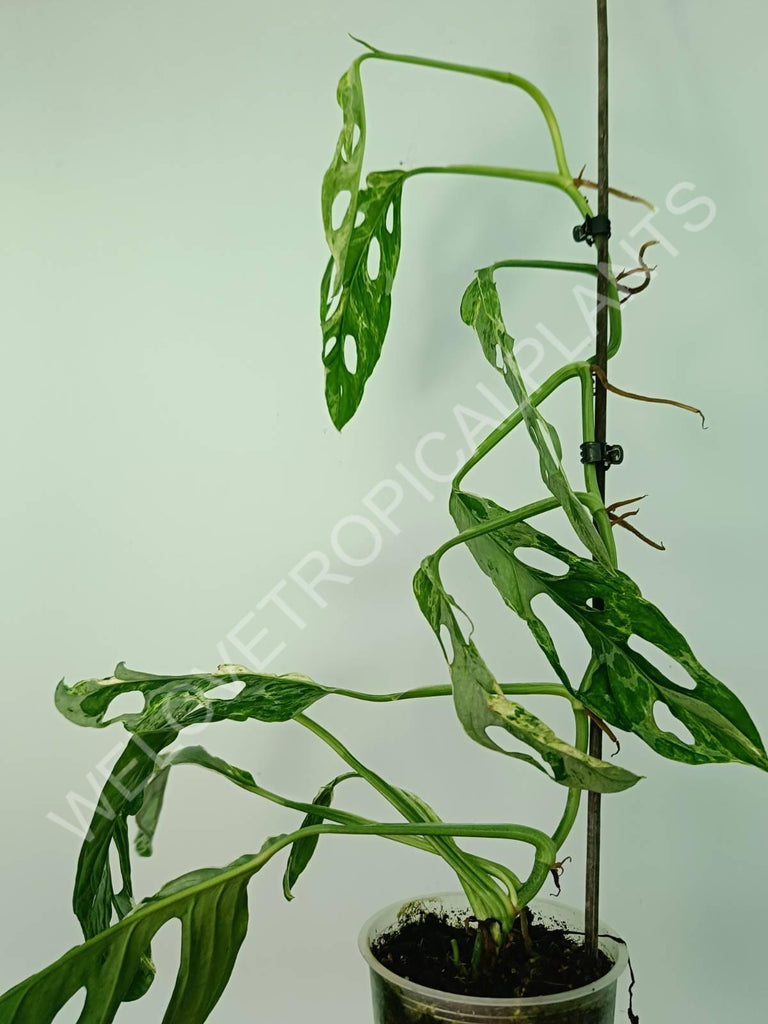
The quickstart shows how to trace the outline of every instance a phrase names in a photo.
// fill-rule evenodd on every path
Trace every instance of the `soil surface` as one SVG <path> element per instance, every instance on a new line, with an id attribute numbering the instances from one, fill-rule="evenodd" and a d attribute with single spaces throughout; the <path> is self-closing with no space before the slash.
<path id="1" fill-rule="evenodd" d="M 534 914 L 529 917 L 529 944 L 524 941 L 518 917 L 508 942 L 499 951 L 489 936 L 484 943 L 473 918 L 466 921 L 413 907 L 394 929 L 380 937 L 373 945 L 373 953 L 383 965 L 397 975 L 421 985 L 445 992 L 478 997 L 520 998 L 561 993 L 590 984 L 608 972 L 614 964 L 602 951 L 596 962 L 586 956 L 581 936 L 568 934 L 554 923 L 545 923 Z M 481 941 L 483 952 L 480 964 L 471 968 L 476 941 Z"/>

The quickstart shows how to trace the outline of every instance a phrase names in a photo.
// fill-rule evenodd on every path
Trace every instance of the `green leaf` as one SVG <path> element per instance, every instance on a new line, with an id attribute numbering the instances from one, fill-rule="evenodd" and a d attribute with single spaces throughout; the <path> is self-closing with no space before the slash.
<path id="1" fill-rule="evenodd" d="M 283 878 L 283 891 L 286 899 L 291 901 L 294 897 L 292 890 L 301 875 L 307 868 L 315 852 L 319 839 L 318 835 L 311 835 L 302 838 L 293 843 Z M 319 808 L 327 808 L 331 806 L 336 787 L 341 783 L 347 780 L 361 777 L 355 772 L 349 772 L 339 776 L 321 788 L 312 803 Z M 326 819 L 322 814 L 308 814 L 301 825 L 302 829 L 321 823 Z"/>
<path id="2" fill-rule="evenodd" d="M 562 447 L 556 431 L 544 418 L 531 401 L 514 353 L 514 341 L 507 332 L 502 315 L 500 299 L 493 277 L 493 268 L 486 268 L 479 271 L 465 292 L 461 305 L 461 315 L 464 322 L 476 331 L 484 353 L 489 363 L 501 372 L 519 408 L 530 437 L 538 453 L 541 476 L 546 486 L 562 507 L 577 535 L 591 553 L 603 564 L 610 567 L 610 559 L 604 543 L 594 525 L 590 515 L 573 491 L 562 465 Z"/>
<path id="3" fill-rule="evenodd" d="M 153 846 L 161 812 L 164 804 L 165 796 L 170 775 L 170 765 L 157 769 L 145 786 L 144 799 L 141 807 L 135 817 L 137 829 L 135 845 L 138 854 L 143 857 L 150 857 L 153 852 Z"/>
<path id="4" fill-rule="evenodd" d="M 127 834 L 127 818 L 137 812 L 142 802 L 146 783 L 154 773 L 157 753 L 176 738 L 174 733 L 165 733 L 130 741 L 120 756 L 103 788 L 79 856 L 73 900 L 73 907 L 87 939 L 109 927 L 114 907 L 122 917 L 133 901 Z M 114 844 L 118 854 L 123 887 L 120 893 L 115 892 L 110 864 L 110 847 Z"/>
<path id="5" fill-rule="evenodd" d="M 414 580 L 414 589 L 418 603 L 440 643 L 450 668 L 455 707 L 460 721 L 470 737 L 485 747 L 525 761 L 543 772 L 549 766 L 553 780 L 565 786 L 607 793 L 625 790 L 639 781 L 639 777 L 624 769 L 595 759 L 562 740 L 543 722 L 520 705 L 508 700 L 471 639 L 464 637 L 454 611 L 458 606 L 441 584 L 436 560 L 433 556 L 424 560 Z M 500 727 L 542 755 L 545 764 L 528 754 L 506 750 L 494 742 L 486 731 L 493 726 Z M 452 647 L 448 652 L 442 631 L 446 633 Z"/>
<path id="6" fill-rule="evenodd" d="M 243 857 L 222 869 L 205 869 L 184 875 L 170 883 L 111 928 L 69 951 L 65 956 L 0 997 L 0 1024 L 51 1024 L 62 1007 L 84 987 L 88 994 L 78 1024 L 112 1024 L 122 1004 L 130 998 L 135 977 L 142 967 L 144 953 L 159 930 L 175 918 L 181 922 L 182 958 L 173 992 L 162 1019 L 162 1024 L 203 1024 L 213 1010 L 229 979 L 248 925 L 247 886 L 250 879 L 285 841 L 277 836 L 261 855 Z"/>
<path id="7" fill-rule="evenodd" d="M 392 289 L 400 253 L 402 188 L 407 176 L 405 172 L 394 170 L 369 174 L 364 189 L 354 196 L 354 224 L 342 253 L 333 257 L 327 267 L 321 286 L 321 314 L 326 401 L 333 423 L 340 429 L 351 419 L 361 402 L 365 386 L 379 359 L 390 319 Z M 374 257 L 378 265 L 371 269 L 370 262 Z M 354 361 L 350 350 L 354 345 Z"/>
<path id="8" fill-rule="evenodd" d="M 282 722 L 289 720 L 332 691 L 301 675 L 270 676 L 251 673 L 232 665 L 221 666 L 216 673 L 172 676 L 162 676 L 130 670 L 120 662 L 111 678 L 82 680 L 69 687 L 63 680 L 56 690 L 56 706 L 71 721 L 81 726 L 101 728 L 120 721 L 133 735 L 104 786 L 79 856 L 72 906 L 88 939 L 110 926 L 115 910 L 120 918 L 134 906 L 127 830 L 129 817 L 139 815 L 138 852 L 149 856 L 162 804 L 168 773 L 157 773 L 160 752 L 172 744 L 184 726 L 219 720 Z M 109 707 L 118 696 L 135 691 L 144 696 L 144 707 L 140 712 L 107 718 Z M 230 680 L 244 683 L 240 693 L 228 699 L 205 696 Z M 121 891 L 115 891 L 109 853 L 114 848 L 118 855 L 122 881 Z M 151 982 L 151 962 L 148 950 L 143 978 L 136 978 L 138 994 Z"/>
<path id="9" fill-rule="evenodd" d="M 636 583 L 625 574 L 580 557 L 526 523 L 501 526 L 467 540 L 467 545 L 481 569 L 488 575 L 508 606 L 524 619 L 559 678 L 572 692 L 576 692 L 562 665 L 548 629 L 530 604 L 538 594 L 546 594 L 580 627 L 595 655 L 577 695 L 585 706 L 616 727 L 635 733 L 660 755 L 689 764 L 738 761 L 768 770 L 768 759 L 758 731 L 740 700 L 700 664 L 685 639 L 656 606 L 644 599 Z M 508 512 L 488 499 L 456 491 L 451 497 L 451 513 L 460 531 L 491 525 Z M 675 684 L 628 644 L 633 635 L 642 638 L 684 668 L 691 678 L 690 688 Z M 562 576 L 531 567 L 516 557 L 517 550 L 527 548 L 541 551 L 563 562 Z M 692 744 L 657 726 L 652 712 L 659 701 L 694 735 Z M 592 599 L 598 595 L 604 603 L 604 611 L 592 608 Z"/>
<path id="10" fill-rule="evenodd" d="M 343 124 L 336 146 L 332 161 L 323 178 L 321 194 L 322 217 L 327 241 L 336 269 L 337 283 L 334 287 L 334 293 L 338 291 L 344 272 L 350 240 L 355 222 L 358 192 L 360 183 L 366 140 L 366 122 L 360 69 L 363 58 L 358 58 L 340 79 L 337 89 L 337 101 L 343 112 Z M 339 197 L 346 198 L 347 204 L 343 215 L 334 225 L 334 205 Z"/>
<path id="11" fill-rule="evenodd" d="M 214 772 L 247 791 L 261 794 L 266 792 L 256 784 L 253 775 L 208 752 L 204 747 L 191 746 L 182 748 L 159 759 L 155 774 L 148 784 L 143 806 L 136 819 L 138 830 L 136 844 L 138 852 L 144 855 L 150 855 L 171 767 L 182 765 L 195 765 Z M 319 836 L 313 835 L 299 839 L 292 847 L 283 881 L 283 890 L 287 899 L 293 899 L 292 888 L 309 863 L 317 847 Z M 320 808 L 330 808 L 335 788 L 345 780 L 360 777 L 357 772 L 348 772 L 337 777 L 321 789 L 311 804 Z M 301 828 L 325 822 L 326 816 L 307 812 Z M 284 801 L 287 806 L 292 801 Z"/>
<path id="12" fill-rule="evenodd" d="M 324 696 L 334 691 L 302 675 L 292 674 L 278 676 L 253 673 L 239 666 L 223 665 L 215 673 L 171 676 L 161 676 L 129 670 L 122 662 L 117 665 L 113 676 L 101 679 L 86 679 L 69 686 L 62 680 L 56 690 L 56 706 L 68 720 L 81 726 L 102 728 L 119 721 L 131 732 L 144 735 L 170 730 L 177 733 L 186 726 L 222 720 L 278 722 L 289 721 Z M 110 705 L 120 694 L 139 692 L 144 696 L 144 708 L 139 712 L 106 718 Z M 206 697 L 207 692 L 228 682 L 243 682 L 241 693 L 227 699 Z"/>

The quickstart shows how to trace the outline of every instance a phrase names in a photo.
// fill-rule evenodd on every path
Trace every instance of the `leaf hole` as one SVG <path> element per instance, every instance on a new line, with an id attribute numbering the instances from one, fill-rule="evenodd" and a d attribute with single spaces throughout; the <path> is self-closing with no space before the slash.
<path id="1" fill-rule="evenodd" d="M 350 133 L 345 133 L 345 137 L 342 139 L 341 150 L 343 159 L 348 162 L 354 154 L 360 141 L 361 134 L 359 126 L 356 122 L 352 127 Z"/>
<path id="2" fill-rule="evenodd" d="M 242 692 L 246 685 L 243 680 L 232 680 L 221 684 L 210 690 L 205 693 L 206 699 L 225 700 L 231 700 L 238 696 Z"/>
<path id="3" fill-rule="evenodd" d="M 182 964 L 182 928 L 180 920 L 174 918 L 164 924 L 152 940 L 152 959 L 156 967 L 156 976 L 147 994 L 136 1002 L 127 1002 L 121 1005 L 118 1019 L 126 1024 L 144 1024 L 148 1021 L 160 1021 L 164 1019 Z"/>
<path id="4" fill-rule="evenodd" d="M 140 714 L 145 709 L 145 699 L 142 693 L 138 691 L 132 691 L 119 694 L 111 700 L 104 718 L 113 718 L 125 715 L 131 715 Z"/>
<path id="5" fill-rule="evenodd" d="M 87 993 L 85 985 L 76 992 L 58 1012 L 53 1019 L 53 1024 L 76 1024 L 80 1019 L 85 1003 Z"/>
<path id="6" fill-rule="evenodd" d="M 578 686 L 587 668 L 591 655 L 591 649 L 581 630 L 571 617 L 556 604 L 548 594 L 539 594 L 530 603 L 535 614 L 544 624 L 549 632 L 561 665 L 574 688 Z"/>
<path id="7" fill-rule="evenodd" d="M 525 565 L 544 572 L 554 576 L 565 576 L 569 570 L 568 565 L 559 558 L 537 548 L 529 547 L 520 547 L 515 550 L 515 557 Z"/>
<path id="8" fill-rule="evenodd" d="M 385 227 L 387 232 L 391 235 L 394 233 L 394 219 L 395 205 L 394 202 L 388 206 L 385 217 Z"/>
<path id="9" fill-rule="evenodd" d="M 362 225 L 366 218 L 365 211 L 358 209 L 356 213 L 355 220 L 355 226 L 356 228 Z"/>
<path id="10" fill-rule="evenodd" d="M 325 341 L 324 348 L 324 356 L 327 357 L 331 354 L 336 346 L 338 340 L 337 336 L 332 336 Z"/>
<path id="11" fill-rule="evenodd" d="M 358 361 L 358 356 L 356 339 L 351 335 L 347 335 L 344 340 L 343 357 L 345 365 L 350 373 L 354 375 L 356 373 Z"/>
<path id="12" fill-rule="evenodd" d="M 335 295 L 328 296 L 323 316 L 323 321 L 326 322 L 334 315 L 341 301 L 341 292 L 339 292 Z"/>
<path id="13" fill-rule="evenodd" d="M 378 239 L 374 237 L 371 241 L 368 251 L 367 258 L 367 269 L 368 275 L 371 281 L 375 281 L 378 277 L 380 269 L 381 259 L 381 254 L 380 245 Z"/>
<path id="14" fill-rule="evenodd" d="M 677 685 L 688 690 L 695 689 L 696 683 L 685 668 L 655 645 L 633 633 L 628 642 L 628 646 L 652 665 L 668 679 Z"/>
<path id="15" fill-rule="evenodd" d="M 495 364 L 497 368 L 503 370 L 505 366 L 503 353 L 501 345 L 496 345 L 495 352 Z"/>
<path id="16" fill-rule="evenodd" d="M 670 733 L 687 746 L 695 746 L 696 742 L 695 738 L 689 729 L 679 720 L 665 703 L 661 701 L 657 701 L 654 705 L 653 710 L 653 717 L 656 724 L 659 729 L 664 732 Z"/>
<path id="17" fill-rule="evenodd" d="M 440 627 L 440 641 L 449 664 L 452 665 L 455 659 L 455 652 L 451 633 L 447 626 L 443 623 Z"/>
<path id="18" fill-rule="evenodd" d="M 350 206 L 351 200 L 351 194 L 349 190 L 341 190 L 335 197 L 333 201 L 331 213 L 331 226 L 333 231 L 338 231 L 343 223 Z"/>

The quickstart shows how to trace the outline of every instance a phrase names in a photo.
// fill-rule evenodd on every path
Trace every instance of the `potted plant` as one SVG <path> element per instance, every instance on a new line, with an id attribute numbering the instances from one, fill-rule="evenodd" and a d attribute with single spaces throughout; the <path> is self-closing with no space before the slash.
<path id="1" fill-rule="evenodd" d="M 120 722 L 130 737 L 105 786 L 80 854 L 73 900 L 85 942 L 0 997 L 0 1024 L 49 1024 L 76 993 L 87 990 L 81 1024 L 109 1024 L 125 1002 L 142 998 L 153 981 L 152 939 L 168 920 L 181 921 L 183 958 L 164 1018 L 165 1024 L 199 1024 L 208 1019 L 228 982 L 248 925 L 247 887 L 263 866 L 285 850 L 284 892 L 288 899 L 323 836 L 368 835 L 386 838 L 440 858 L 454 871 L 460 892 L 407 900 L 382 912 L 362 929 L 361 950 L 370 967 L 377 1024 L 425 1024 L 432 1021 L 562 1022 L 604 1024 L 613 1020 L 616 984 L 628 961 L 623 942 L 598 919 L 600 796 L 625 791 L 640 781 L 630 770 L 601 756 L 602 736 L 617 730 L 634 733 L 660 755 L 689 765 L 731 761 L 768 769 L 768 758 L 755 725 L 737 697 L 703 667 L 680 632 L 617 565 L 613 529 L 632 525 L 605 497 L 605 471 L 622 453 L 605 439 L 605 401 L 610 390 L 638 399 L 609 381 L 608 362 L 621 348 L 621 301 L 642 289 L 613 274 L 608 253 L 606 0 L 599 0 L 601 148 L 597 217 L 580 189 L 591 184 L 572 175 L 555 115 L 539 88 L 514 74 L 385 52 L 367 45 L 338 84 L 344 124 L 322 188 L 323 215 L 331 256 L 322 284 L 321 310 L 327 405 L 339 429 L 353 417 L 382 351 L 400 248 L 400 205 L 404 183 L 419 173 L 473 174 L 546 185 L 567 194 L 578 212 L 577 241 L 597 242 L 597 261 L 506 260 L 476 271 L 461 301 L 461 319 L 476 335 L 483 355 L 510 388 L 516 409 L 483 441 L 452 482 L 450 511 L 458 533 L 424 559 L 414 578 L 415 599 L 447 658 L 450 684 L 375 695 L 326 685 L 300 674 L 274 676 L 227 664 L 208 674 L 154 675 L 118 666 L 110 677 L 58 684 L 56 706 L 73 724 L 98 729 Z M 464 731 L 499 761 L 510 756 L 549 776 L 563 791 L 563 816 L 551 833 L 505 820 L 489 824 L 446 822 L 420 797 L 382 777 L 307 713 L 314 704 L 332 698 L 366 701 L 452 700 Z M 403 63 L 491 80 L 525 92 L 540 109 L 552 142 L 554 170 L 535 170 L 471 165 L 372 172 L 361 185 L 366 136 L 361 68 L 369 60 Z M 295 829 L 221 868 L 204 868 L 174 879 L 154 895 L 137 901 L 131 880 L 131 826 L 139 855 L 150 855 L 170 773 L 185 765 L 206 768 L 225 781 L 304 816 Z M 519 266 L 593 278 L 599 295 L 596 356 L 564 366 L 530 393 L 503 318 L 496 277 Z M 183 729 L 208 721 L 297 722 L 338 756 L 341 772 L 310 801 L 294 800 L 261 787 L 251 774 L 199 746 L 174 745 Z M 441 561 L 458 545 L 466 545 L 507 606 L 524 620 L 553 671 L 547 683 L 499 683 L 473 641 L 465 614 L 441 581 Z M 467 474 L 518 427 L 527 432 L 539 458 L 544 496 L 511 511 L 465 488 Z M 589 794 L 588 898 L 584 914 L 540 901 L 541 889 L 562 870 L 561 851 L 577 819 L 584 792 Z M 541 411 L 546 399 L 570 379 L 581 386 L 583 488 L 575 490 L 563 467 L 561 440 Z M 568 676 L 550 633 L 532 605 L 543 594 L 571 617 L 587 639 L 593 654 L 581 681 Z M 393 823 L 365 818 L 336 806 L 337 795 L 349 779 L 365 780 L 403 820 Z M 491 836 L 533 851 L 533 866 L 524 874 L 471 852 L 465 841 Z M 574 737 L 562 738 L 524 705 L 531 694 L 566 701 L 574 716 Z M 539 529 L 535 517 L 558 509 L 574 533 L 573 551 Z M 675 683 L 636 648 L 636 637 L 685 669 L 690 685 Z M 653 713 L 662 704 L 691 732 L 690 743 L 659 725 Z M 112 701 L 126 693 L 142 694 L 142 710 L 110 717 Z M 503 730 L 519 745 L 504 748 L 488 731 Z M 647 282 L 651 271 L 641 255 L 637 270 Z M 238 690 L 222 697 L 224 683 Z"/>

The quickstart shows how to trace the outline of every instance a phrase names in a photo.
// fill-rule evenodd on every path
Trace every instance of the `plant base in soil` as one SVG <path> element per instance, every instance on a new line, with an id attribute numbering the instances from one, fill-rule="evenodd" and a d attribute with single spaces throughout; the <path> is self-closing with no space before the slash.
<path id="1" fill-rule="evenodd" d="M 559 994 L 591 984 L 607 973 L 613 965 L 605 954 L 599 950 L 597 960 L 588 956 L 581 937 L 569 934 L 554 923 L 547 923 L 533 915 L 528 926 L 528 942 L 524 938 L 518 917 L 510 937 L 499 950 L 490 936 L 485 937 L 474 920 L 463 921 L 449 915 L 414 909 L 393 929 L 379 937 L 373 944 L 373 953 L 382 965 L 399 976 L 420 985 L 450 993 L 483 998 L 521 998 Z M 482 953 L 478 959 L 477 946 Z"/>

